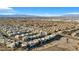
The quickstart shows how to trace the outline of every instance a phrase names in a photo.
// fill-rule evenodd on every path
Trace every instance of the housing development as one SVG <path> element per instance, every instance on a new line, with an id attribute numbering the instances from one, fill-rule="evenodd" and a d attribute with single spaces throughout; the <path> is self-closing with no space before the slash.
<path id="1" fill-rule="evenodd" d="M 10 17 L 0 17 L 0 50 L 3 51 L 74 51 L 79 50 L 79 24 L 78 20 L 79 22 L 79 17 L 77 16 L 71 16 L 73 17 L 69 16 L 53 17 L 41 17 L 35 16 L 31 17 L 33 16 L 25 17 L 27 16 L 21 17 L 16 17 L 10 16 L 12 17 L 8 16 Z"/>

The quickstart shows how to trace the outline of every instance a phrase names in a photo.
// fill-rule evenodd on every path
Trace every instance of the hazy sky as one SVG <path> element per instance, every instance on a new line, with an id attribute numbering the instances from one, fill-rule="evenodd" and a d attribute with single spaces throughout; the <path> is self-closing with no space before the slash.
<path id="1" fill-rule="evenodd" d="M 58 15 L 56 16 L 67 14 L 79 14 L 79 7 L 12 7 L 8 8 L 0 8 L 0 15 L 16 15 L 14 14 L 23 15 L 34 15 L 47 16 L 53 16 Z"/>

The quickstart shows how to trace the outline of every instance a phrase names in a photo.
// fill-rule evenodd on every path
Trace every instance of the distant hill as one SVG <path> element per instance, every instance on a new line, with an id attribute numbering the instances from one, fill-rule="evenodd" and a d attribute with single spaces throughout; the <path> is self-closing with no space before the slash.
<path id="1" fill-rule="evenodd" d="M 67 15 L 62 15 L 65 17 L 79 17 L 79 14 L 65 14 Z"/>
<path id="2" fill-rule="evenodd" d="M 43 16 L 31 15 L 0 15 L 0 19 L 5 19 L 3 20 L 8 19 L 16 19 L 19 20 L 17 19 L 24 20 L 22 19 L 26 20 L 26 19 L 30 20 L 28 19 L 33 20 L 79 20 L 79 14 L 65 14 L 67 15 L 57 16 Z"/>
<path id="3" fill-rule="evenodd" d="M 0 17 L 36 17 L 33 15 L 0 15 Z"/>

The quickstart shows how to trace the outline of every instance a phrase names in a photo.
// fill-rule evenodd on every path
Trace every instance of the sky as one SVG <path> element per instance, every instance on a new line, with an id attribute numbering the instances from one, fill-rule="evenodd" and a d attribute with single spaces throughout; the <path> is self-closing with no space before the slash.
<path id="1" fill-rule="evenodd" d="M 79 14 L 79 7 L 8 7 L 6 8 L 0 8 L 0 15 L 32 15 L 45 16 L 58 16 L 68 14 Z"/>
<path id="2" fill-rule="evenodd" d="M 58 16 L 66 14 L 79 14 L 79 0 L 0 0 L 0 15 L 31 15 L 46 16 Z M 77 7 L 74 7 L 75 6 Z"/>

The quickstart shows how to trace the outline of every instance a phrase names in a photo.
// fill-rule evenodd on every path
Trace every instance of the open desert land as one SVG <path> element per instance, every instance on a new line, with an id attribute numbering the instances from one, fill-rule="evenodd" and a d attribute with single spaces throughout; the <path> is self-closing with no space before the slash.
<path id="1" fill-rule="evenodd" d="M 55 21 L 49 20 L 51 21 L 45 20 L 22 20 L 10 19 L 8 20 L 0 20 L 0 51 L 79 51 L 79 23 L 74 21 Z"/>

